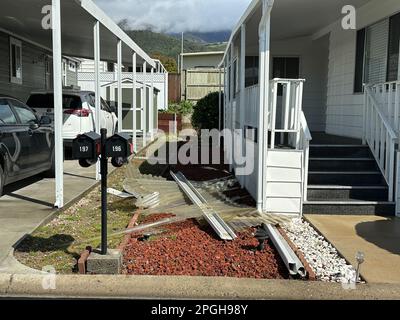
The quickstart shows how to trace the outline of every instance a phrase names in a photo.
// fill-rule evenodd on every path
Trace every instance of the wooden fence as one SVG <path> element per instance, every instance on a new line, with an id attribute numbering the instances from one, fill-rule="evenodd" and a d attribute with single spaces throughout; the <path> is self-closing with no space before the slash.
<path id="1" fill-rule="evenodd" d="M 190 69 L 189 70 L 185 70 L 181 79 L 182 95 L 181 99 L 191 101 L 195 103 L 209 93 L 219 91 L 220 87 L 220 69 Z M 221 77 L 221 88 L 223 88 L 223 74 Z"/>
<path id="2" fill-rule="evenodd" d="M 169 73 L 168 78 L 168 98 L 169 102 L 176 102 L 174 103 L 180 102 L 181 98 L 181 78 L 180 74 L 176 73 Z"/>

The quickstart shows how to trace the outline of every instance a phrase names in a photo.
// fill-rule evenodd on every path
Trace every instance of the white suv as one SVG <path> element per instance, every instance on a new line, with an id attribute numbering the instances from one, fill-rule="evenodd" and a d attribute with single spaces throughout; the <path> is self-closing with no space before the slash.
<path id="1" fill-rule="evenodd" d="M 72 142 L 78 135 L 96 130 L 95 125 L 95 93 L 89 91 L 63 90 L 63 138 L 65 147 L 71 147 Z M 54 100 L 52 91 L 36 91 L 31 94 L 26 104 L 36 112 L 38 116 L 46 115 L 54 120 Z M 113 109 L 101 98 L 101 128 L 107 128 L 107 136 L 112 136 L 116 131 L 117 121 L 117 117 Z"/>

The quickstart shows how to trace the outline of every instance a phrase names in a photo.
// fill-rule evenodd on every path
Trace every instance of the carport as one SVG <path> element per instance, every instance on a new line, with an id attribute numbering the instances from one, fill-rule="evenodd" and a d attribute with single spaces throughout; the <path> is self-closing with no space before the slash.
<path id="1" fill-rule="evenodd" d="M 0 24 L 0 30 L 26 42 L 42 48 L 52 53 L 53 57 L 54 118 L 55 140 L 55 154 L 56 172 L 55 207 L 61 208 L 64 204 L 63 159 L 63 142 L 62 131 L 63 121 L 62 98 L 62 55 L 94 59 L 95 63 L 96 123 L 96 131 L 100 133 L 100 113 L 101 107 L 100 92 L 100 61 L 117 62 L 117 77 L 118 97 L 122 95 L 122 66 L 132 66 L 132 80 L 133 99 L 132 104 L 136 109 L 136 65 L 143 65 L 144 69 L 150 68 L 152 76 L 157 64 L 125 33 L 101 10 L 90 0 L 3 0 Z M 122 100 L 117 98 L 118 112 L 118 131 L 122 130 Z M 144 145 L 148 131 L 152 138 L 154 128 L 144 128 L 143 135 Z M 136 145 L 136 132 L 133 130 L 133 144 Z M 133 123 L 136 123 L 136 113 L 132 111 Z M 141 119 L 146 119 L 146 110 L 145 108 Z M 143 83 L 144 88 L 147 83 Z"/>

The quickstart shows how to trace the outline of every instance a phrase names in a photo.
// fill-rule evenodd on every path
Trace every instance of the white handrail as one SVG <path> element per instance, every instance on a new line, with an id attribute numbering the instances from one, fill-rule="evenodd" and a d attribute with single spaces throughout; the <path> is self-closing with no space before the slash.
<path id="1" fill-rule="evenodd" d="M 364 139 L 369 146 L 389 187 L 388 201 L 393 201 L 394 193 L 395 161 L 395 156 L 396 144 L 398 137 L 395 131 L 381 109 L 379 103 L 370 87 L 366 85 L 365 90 L 364 122 Z"/>
<path id="2" fill-rule="evenodd" d="M 312 140 L 312 136 L 310 131 L 308 125 L 306 118 L 303 111 L 301 111 L 300 118 L 300 123 L 302 131 L 300 132 L 302 132 L 301 137 L 302 135 L 300 146 L 303 151 L 303 169 L 304 167 L 303 174 L 303 201 L 306 202 L 307 200 L 308 183 L 309 161 L 309 157 L 310 141 Z"/>
<path id="3" fill-rule="evenodd" d="M 400 81 L 391 81 L 386 83 L 373 84 L 365 85 L 366 89 L 370 90 L 370 94 L 376 99 L 375 103 L 380 109 L 383 113 L 387 119 L 390 125 L 396 132 L 400 132 Z"/>

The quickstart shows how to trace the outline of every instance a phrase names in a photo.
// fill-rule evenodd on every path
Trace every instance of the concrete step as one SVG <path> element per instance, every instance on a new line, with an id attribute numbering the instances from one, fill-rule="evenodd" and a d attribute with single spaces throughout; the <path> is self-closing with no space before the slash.
<path id="1" fill-rule="evenodd" d="M 360 200 L 367 201 L 386 201 L 388 198 L 388 187 L 384 186 L 345 186 L 341 187 L 335 186 L 308 186 L 308 201 L 325 201 L 329 200 L 340 201 Z"/>
<path id="2" fill-rule="evenodd" d="M 368 158 L 372 157 L 369 147 L 364 145 L 310 145 L 310 158 Z"/>
<path id="3" fill-rule="evenodd" d="M 310 158 L 309 169 L 311 171 L 371 171 L 375 171 L 380 170 L 374 158 L 370 157 L 364 158 L 318 158 Z"/>
<path id="4" fill-rule="evenodd" d="M 395 202 L 380 201 L 382 202 L 368 201 L 309 201 L 304 203 L 303 208 L 303 214 L 317 214 L 322 215 L 326 214 L 333 215 L 371 215 L 394 216 L 395 214 Z"/>
<path id="5" fill-rule="evenodd" d="M 379 185 L 377 186 L 385 185 L 385 181 L 380 171 L 356 171 L 352 172 L 338 171 L 340 172 L 333 171 L 329 172 L 317 171 L 310 171 L 309 174 L 308 181 L 309 185 L 324 185 L 347 186 L 362 186 Z"/>

